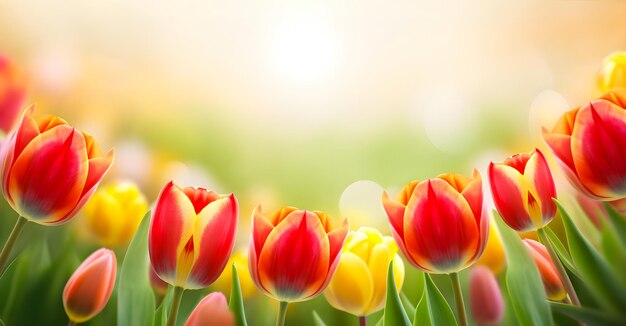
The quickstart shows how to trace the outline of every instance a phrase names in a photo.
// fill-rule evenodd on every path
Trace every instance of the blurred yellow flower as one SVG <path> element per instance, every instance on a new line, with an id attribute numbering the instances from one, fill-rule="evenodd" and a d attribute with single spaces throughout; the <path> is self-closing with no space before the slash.
<path id="1" fill-rule="evenodd" d="M 84 207 L 86 226 L 90 234 L 96 238 L 99 242 L 106 246 L 115 246 L 127 244 L 132 238 L 143 217 L 148 210 L 148 204 L 145 197 L 134 183 L 128 182 L 115 182 L 99 189 Z"/>
<path id="2" fill-rule="evenodd" d="M 216 291 L 224 292 L 229 298 L 232 284 L 232 264 L 236 266 L 239 278 L 243 298 L 247 298 L 257 293 L 257 289 L 252 280 L 248 267 L 248 259 L 247 250 L 238 250 L 232 254 L 224 270 L 217 280 L 212 285 Z"/>
<path id="3" fill-rule="evenodd" d="M 389 262 L 393 259 L 394 265 L 394 276 L 398 292 L 401 288 L 404 280 L 404 264 L 399 255 L 397 246 L 392 237 L 382 235 L 378 230 L 368 227 L 362 227 L 355 231 L 350 232 L 344 245 L 338 268 L 332 280 L 324 293 L 327 300 L 333 307 L 357 316 L 365 316 L 383 308 L 386 296 L 386 279 Z"/>
<path id="4" fill-rule="evenodd" d="M 491 222 L 488 242 L 482 255 L 475 264 L 483 265 L 489 268 L 496 276 L 500 274 L 504 268 L 506 263 L 506 259 L 505 254 L 503 247 L 502 241 L 496 227 L 495 223 L 491 219 L 490 224 Z"/>
<path id="5" fill-rule="evenodd" d="M 614 52 L 605 58 L 604 61 L 603 66 L 598 76 L 598 86 L 601 92 L 604 93 L 616 88 L 626 88 L 626 52 Z"/>

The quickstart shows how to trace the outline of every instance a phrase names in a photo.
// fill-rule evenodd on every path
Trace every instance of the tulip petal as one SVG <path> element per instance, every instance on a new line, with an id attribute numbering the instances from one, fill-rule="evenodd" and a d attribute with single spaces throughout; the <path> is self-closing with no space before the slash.
<path id="1" fill-rule="evenodd" d="M 298 210 L 292 212 L 281 221 L 270 233 L 265 244 L 258 261 L 258 270 L 260 283 L 275 297 L 285 301 L 297 301 L 315 294 L 320 288 L 326 279 L 329 268 L 329 242 L 326 233 L 317 216 L 311 212 Z"/>
<path id="2" fill-rule="evenodd" d="M 549 166 L 543 154 L 540 150 L 536 149 L 535 152 L 528 161 L 525 168 L 524 175 L 533 184 L 536 191 L 538 204 L 541 207 L 542 221 L 541 225 L 536 225 L 536 227 L 543 227 L 552 220 L 556 213 L 556 206 L 552 199 L 556 197 L 556 191 L 555 186 Z"/>
<path id="3" fill-rule="evenodd" d="M 197 251 L 197 256 L 190 274 L 187 280 L 187 284 L 186 288 L 203 288 L 211 284 L 217 279 L 224 269 L 233 248 L 238 217 L 238 204 L 235 196 L 232 194 L 227 197 L 221 198 L 208 204 L 198 215 L 198 221 L 193 237 Z"/>
<path id="4" fill-rule="evenodd" d="M 595 100 L 580 110 L 577 116 L 577 121 L 572 134 L 572 151 L 577 172 L 580 179 L 595 195 L 606 197 L 621 197 L 626 195 L 626 154 L 624 150 L 626 143 L 626 111 L 610 102 L 605 100 Z"/>
<path id="5" fill-rule="evenodd" d="M 9 190 L 17 208 L 18 212 L 38 223 L 54 223 L 73 210 L 78 202 L 88 174 L 87 158 L 84 140 L 81 134 L 71 127 L 66 125 L 62 125 L 45 132 L 31 141 L 16 160 L 9 176 Z"/>
<path id="6" fill-rule="evenodd" d="M 310 295 L 310 297 L 315 296 L 324 290 L 328 285 L 332 278 L 340 261 L 340 254 L 349 229 L 348 219 L 344 219 L 340 227 L 328 233 L 329 249 L 329 265 L 326 278 L 322 284 L 317 291 Z"/>
<path id="7" fill-rule="evenodd" d="M 346 252 L 342 256 L 332 280 L 326 290 L 325 295 L 329 303 L 334 307 L 358 316 L 365 315 L 367 311 L 367 307 L 372 300 L 374 288 L 374 281 L 366 263 L 358 256 L 350 252 Z"/>
<path id="8" fill-rule="evenodd" d="M 524 197 L 528 195 L 528 189 L 519 189 L 527 185 L 522 174 L 515 169 L 506 165 L 491 163 L 489 169 L 489 176 L 493 198 L 497 209 L 503 220 L 512 228 L 519 231 L 525 231 L 534 229 L 534 225 L 532 220 L 526 209 L 526 201 Z"/>
<path id="9" fill-rule="evenodd" d="M 394 258 L 394 278 L 396 286 L 396 289 L 399 293 L 404 280 L 404 266 L 400 258 L 396 255 L 392 255 L 387 245 L 382 243 L 374 246 L 372 249 L 368 265 L 369 270 L 372 276 L 374 291 L 371 299 L 365 309 L 365 313 L 368 314 L 381 310 L 385 302 L 387 283 L 387 271 L 390 261 Z"/>
<path id="10" fill-rule="evenodd" d="M 413 261 L 417 263 L 419 268 L 429 271 L 445 272 L 456 271 L 466 263 L 475 253 L 479 239 L 479 230 L 471 208 L 462 195 L 458 192 L 447 182 L 442 179 L 434 178 L 417 185 L 407 206 L 404 222 L 406 245 Z"/>
<path id="11" fill-rule="evenodd" d="M 389 222 L 393 230 L 398 236 L 404 242 L 403 221 L 404 215 L 406 207 L 399 202 L 389 198 L 388 192 L 387 194 L 386 190 L 383 194 L 382 203 L 388 217 Z"/>
<path id="12" fill-rule="evenodd" d="M 476 225 L 481 225 L 481 221 L 483 218 L 483 197 L 482 180 L 478 170 L 473 170 L 473 179 L 466 184 L 465 187 L 460 190 L 462 196 L 464 197 L 471 208 L 473 213 L 476 220 Z"/>
<path id="13" fill-rule="evenodd" d="M 155 271 L 161 279 L 171 284 L 175 284 L 177 277 L 177 266 L 179 253 L 183 251 L 184 247 L 192 236 L 194 222 L 189 216 L 195 217 L 194 207 L 180 188 L 170 181 L 161 192 L 157 201 L 151 222 L 149 238 L 149 246 L 150 260 Z"/>

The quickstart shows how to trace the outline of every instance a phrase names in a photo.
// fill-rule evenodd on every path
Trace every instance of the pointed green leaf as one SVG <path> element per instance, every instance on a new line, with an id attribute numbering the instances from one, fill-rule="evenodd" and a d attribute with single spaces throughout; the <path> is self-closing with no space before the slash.
<path id="1" fill-rule="evenodd" d="M 327 325 L 317 313 L 314 309 L 312 313 L 313 314 L 313 318 L 314 324 L 316 326 L 325 326 Z"/>
<path id="2" fill-rule="evenodd" d="M 605 207 L 608 214 L 608 217 L 617 236 L 618 236 L 623 248 L 626 248 L 626 219 L 622 216 L 610 205 L 605 203 Z"/>
<path id="3" fill-rule="evenodd" d="M 425 288 L 423 292 L 422 290 L 422 295 L 416 307 L 413 320 L 413 326 L 428 326 L 432 325 L 430 318 L 430 314 L 428 309 L 428 305 L 426 297 L 426 293 Z"/>
<path id="4" fill-rule="evenodd" d="M 507 288 L 512 305 L 521 325 L 553 325 L 552 314 L 548 304 L 545 300 L 546 295 L 539 272 L 532 258 L 516 232 L 511 229 L 503 222 L 501 216 L 496 215 L 496 223 L 502 237 L 507 260 L 506 283 Z"/>
<path id="5" fill-rule="evenodd" d="M 408 298 L 404 292 L 400 292 L 399 294 L 405 310 L 408 316 L 413 316 L 415 313 L 415 309 L 413 305 Z"/>
<path id="6" fill-rule="evenodd" d="M 433 326 L 457 325 L 457 322 L 454 313 L 445 299 L 428 274 L 424 274 L 425 280 L 425 286 L 426 300 L 429 313 L 429 318 Z"/>
<path id="7" fill-rule="evenodd" d="M 168 309 L 171 305 L 172 298 L 173 294 L 173 287 L 168 285 L 168 290 L 166 294 L 159 305 L 159 306 L 155 312 L 154 322 L 153 325 L 156 326 L 165 326 L 167 319 Z"/>
<path id="8" fill-rule="evenodd" d="M 129 246 L 123 261 L 120 274 L 118 286 L 118 319 L 117 324 L 121 326 L 131 325 L 134 326 L 138 325 L 153 326 L 155 306 L 155 297 L 149 281 L 148 235 L 148 231 L 150 222 L 150 213 L 148 212 L 144 217 Z"/>
<path id="9" fill-rule="evenodd" d="M 626 313 L 626 290 L 612 272 L 607 262 L 591 245 L 582 235 L 576 227 L 568 213 L 559 202 L 554 200 L 562 216 L 565 229 L 567 234 L 568 242 L 573 261 L 580 274 L 581 278 L 588 286 L 590 290 L 602 304 L 616 313 Z"/>
<path id="10" fill-rule="evenodd" d="M 613 325 L 617 326 L 625 324 L 624 323 L 623 317 L 616 316 L 597 310 L 555 302 L 550 302 L 552 309 L 568 316 L 584 324 L 591 326 L 608 326 Z"/>
<path id="11" fill-rule="evenodd" d="M 387 280 L 387 294 L 383 317 L 384 319 L 383 325 L 388 326 L 407 326 L 411 325 L 402 305 L 401 300 L 398 293 L 396 289 L 395 281 L 393 271 L 393 260 L 389 265 L 388 269 Z"/>
<path id="12" fill-rule="evenodd" d="M 233 263 L 232 268 L 232 284 L 229 305 L 230 310 L 234 313 L 235 317 L 235 324 L 238 326 L 247 326 L 247 322 L 246 320 L 241 289 L 240 282 L 236 266 Z"/>
<path id="13" fill-rule="evenodd" d="M 547 235 L 547 239 L 552 245 L 564 266 L 570 271 L 574 273 L 577 273 L 573 262 L 569 253 L 563 244 L 555 233 L 548 227 L 544 227 L 545 234 Z M 541 238 L 542 242 L 545 240 Z M 540 237 L 542 235 L 538 234 Z"/>

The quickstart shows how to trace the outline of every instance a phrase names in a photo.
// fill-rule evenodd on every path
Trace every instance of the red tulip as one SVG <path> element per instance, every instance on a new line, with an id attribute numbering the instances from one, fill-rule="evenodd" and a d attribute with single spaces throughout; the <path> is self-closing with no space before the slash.
<path id="1" fill-rule="evenodd" d="M 397 201 L 390 199 L 387 193 L 383 193 L 383 205 L 387 214 L 393 235 L 399 247 L 409 262 L 417 268 L 430 273 L 450 273 L 459 271 L 473 264 L 481 255 L 486 245 L 489 232 L 489 221 L 483 214 L 483 198 L 481 177 L 476 170 L 472 179 L 456 174 L 444 174 L 429 180 L 409 182 L 401 192 Z"/>
<path id="2" fill-rule="evenodd" d="M 108 154 L 103 154 L 91 136 L 68 125 L 64 120 L 54 116 L 34 116 L 32 107 L 25 111 L 21 123 L 2 146 L 2 188 L 4 197 L 15 211 L 23 217 L 37 223 L 47 225 L 56 225 L 66 223 L 85 204 L 95 191 L 99 183 L 112 164 L 114 155 L 112 149 Z"/>
<path id="3" fill-rule="evenodd" d="M 626 156 L 624 150 L 626 143 L 626 96 L 623 92 L 614 91 L 608 93 L 584 106 L 574 109 L 564 114 L 550 133 L 544 127 L 543 136 L 545 141 L 558 160 L 566 175 L 572 184 L 582 192 L 596 199 L 610 201 L 626 197 Z"/>
<path id="4" fill-rule="evenodd" d="M 546 248 L 540 243 L 531 239 L 524 239 L 523 241 L 531 255 L 540 273 L 545 290 L 548 298 L 552 300 L 559 301 L 564 299 L 566 295 L 566 292 L 555 265 Z"/>
<path id="5" fill-rule="evenodd" d="M 303 210 L 298 210 L 293 207 L 285 207 L 266 217 L 261 211 L 261 207 L 257 206 L 253 213 L 253 228 L 249 246 L 249 268 L 253 280 L 259 290 L 280 301 L 292 302 L 308 300 L 320 294 L 326 287 L 330 281 L 338 265 L 342 247 L 349 229 L 347 219 L 338 227 L 333 226 L 328 215 L 322 212 L 314 212 Z"/>
<path id="6" fill-rule="evenodd" d="M 508 158 L 501 163 L 491 163 L 489 167 L 489 180 L 495 205 L 503 220 L 512 228 L 520 232 L 533 231 L 546 225 L 552 220 L 556 213 L 556 206 L 552 199 L 556 197 L 555 185 L 547 162 L 540 150 L 536 149 L 529 153 L 518 154 Z"/>
<path id="7" fill-rule="evenodd" d="M 220 292 L 212 292 L 200 301 L 187 320 L 184 326 L 229 326 L 234 325 L 234 318 L 233 314 L 229 309 L 225 296 Z"/>
<path id="8" fill-rule="evenodd" d="M 115 253 L 108 249 L 102 248 L 91 254 L 77 269 L 68 281 L 63 292 L 63 302 L 65 310 L 70 320 L 75 323 L 82 323 L 92 318 L 100 312 L 106 305 L 112 293 L 115 283 L 117 268 Z"/>
<path id="9" fill-rule="evenodd" d="M 14 65 L 7 57 L 0 55 L 0 131 L 7 135 L 10 132 L 17 121 L 22 110 L 26 93 L 24 78 Z"/>
<path id="10" fill-rule="evenodd" d="M 187 289 L 205 288 L 215 281 L 222 272 L 229 258 L 234 244 L 238 215 L 238 202 L 234 195 L 220 195 L 214 192 L 192 187 L 182 188 L 170 181 L 160 193 L 151 221 L 149 237 L 149 250 L 151 263 L 154 270 L 160 278 L 169 284 Z"/>
<path id="11" fill-rule="evenodd" d="M 504 303 L 497 280 L 490 269 L 481 265 L 472 267 L 469 284 L 469 289 L 470 307 L 473 318 L 478 325 L 499 325 L 504 316 Z"/>

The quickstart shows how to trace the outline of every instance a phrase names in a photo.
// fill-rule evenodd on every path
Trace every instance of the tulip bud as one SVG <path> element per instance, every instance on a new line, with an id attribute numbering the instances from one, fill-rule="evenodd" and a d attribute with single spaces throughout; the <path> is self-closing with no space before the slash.
<path id="1" fill-rule="evenodd" d="M 445 174 L 423 181 L 414 181 L 407 184 L 400 194 L 397 201 L 390 199 L 386 191 L 383 196 L 383 205 L 387 214 L 394 239 L 408 261 L 417 268 L 428 273 L 450 273 L 457 272 L 473 264 L 481 255 L 486 245 L 489 231 L 489 220 L 483 214 L 483 200 L 481 176 L 474 170 L 474 177 L 470 178 L 456 174 Z"/>
<path id="2" fill-rule="evenodd" d="M 471 314 L 475 322 L 479 325 L 499 325 L 504 316 L 504 302 L 496 278 L 489 268 L 482 266 L 476 266 L 472 268 L 469 283 L 469 293 Z"/>
<path id="3" fill-rule="evenodd" d="M 229 309 L 225 296 L 220 292 L 212 292 L 200 301 L 187 320 L 184 326 L 211 326 L 215 325 L 224 326 L 229 326 L 234 325 L 234 315 Z"/>
<path id="4" fill-rule="evenodd" d="M 132 239 L 143 217 L 146 213 L 148 209 L 148 204 L 146 199 L 135 184 L 131 182 L 116 182 L 98 190 L 85 206 L 84 211 L 87 229 L 101 243 L 108 246 L 125 245 Z"/>
<path id="5" fill-rule="evenodd" d="M 530 239 L 524 239 L 523 241 L 531 255 L 540 273 L 545 290 L 548 298 L 555 301 L 560 301 L 564 299 L 566 295 L 566 292 L 562 283 L 555 265 L 552 259 L 551 259 L 547 250 L 541 243 Z"/>
<path id="6" fill-rule="evenodd" d="M 626 197 L 626 156 L 622 154 L 626 143 L 626 94 L 622 91 L 612 91 L 593 101 L 581 107 L 571 110 L 563 115 L 551 132 L 543 128 L 543 138 L 558 160 L 559 164 L 572 185 L 585 194 L 597 200 L 608 201 L 615 201 Z"/>
<path id="7" fill-rule="evenodd" d="M 522 232 L 535 230 L 544 226 L 552 220 L 556 213 L 556 206 L 552 200 L 556 195 L 555 185 L 547 162 L 542 152 L 537 149 L 529 153 L 518 154 L 508 158 L 503 163 L 491 163 L 489 167 L 489 180 L 495 205 L 500 215 L 507 225 L 516 230 Z"/>
<path id="8" fill-rule="evenodd" d="M 56 225 L 66 223 L 89 199 L 95 191 L 99 183 L 112 164 L 114 155 L 112 150 L 106 154 L 102 153 L 91 136 L 70 126 L 63 120 L 54 116 L 34 116 L 32 107 L 25 111 L 20 124 L 8 137 L 2 148 L 2 189 L 4 197 L 15 211 L 21 216 L 36 223 L 46 225 Z"/>
<path id="9" fill-rule="evenodd" d="M 153 269 L 162 280 L 172 285 L 188 289 L 197 289 L 207 287 L 217 279 L 224 269 L 233 248 L 238 216 L 238 204 L 234 194 L 222 195 L 200 188 L 187 187 L 181 188 L 170 181 L 160 193 L 152 218 L 149 234 L 149 249 L 150 259 Z"/>
<path id="10" fill-rule="evenodd" d="M 238 273 L 242 296 L 244 298 L 249 298 L 258 292 L 251 277 L 248 266 L 248 256 L 247 251 L 243 250 L 241 251 L 237 251 L 232 254 L 227 264 L 227 266 L 235 265 Z M 228 294 L 229 296 L 232 285 L 232 268 L 226 268 L 219 277 L 212 285 L 219 291 Z"/>
<path id="11" fill-rule="evenodd" d="M 501 238 L 498 232 L 496 227 L 494 227 L 493 222 L 490 222 L 491 226 L 490 227 L 489 235 L 485 249 L 482 254 L 480 258 L 476 261 L 476 265 L 483 265 L 489 268 L 495 275 L 499 275 L 503 270 L 506 264 L 506 258 Z"/>
<path id="12" fill-rule="evenodd" d="M 0 133 L 8 134 L 16 123 L 23 108 L 24 101 L 26 96 L 26 90 L 24 78 L 12 62 L 7 57 L 0 55 Z"/>
<path id="13" fill-rule="evenodd" d="M 252 235 L 249 245 L 249 267 L 252 278 L 258 289 L 271 297 L 280 301 L 291 302 L 308 300 L 316 296 L 324 290 L 335 273 L 341 254 L 341 249 L 349 229 L 347 219 L 339 226 L 334 226 L 331 222 L 329 216 L 322 212 L 314 211 L 299 210 L 293 207 L 285 207 L 266 217 L 261 211 L 261 207 L 257 206 L 253 213 L 253 224 Z"/>
<path id="14" fill-rule="evenodd" d="M 65 310 L 70 320 L 75 323 L 82 323 L 92 318 L 100 312 L 106 305 L 112 293 L 115 283 L 117 268 L 115 253 L 108 249 L 102 248 L 91 254 L 77 269 L 68 281 L 63 292 L 63 302 Z"/>
<path id="15" fill-rule="evenodd" d="M 352 314 L 356 316 L 366 316 L 383 308 L 386 296 L 386 281 L 388 264 L 393 260 L 394 264 L 394 277 L 397 290 L 400 291 L 404 280 L 404 265 L 399 255 L 397 246 L 392 238 L 381 234 L 378 230 L 367 227 L 362 227 L 357 230 L 349 233 L 343 248 L 341 257 L 335 274 L 324 293 L 328 302 L 335 308 Z"/>
<path id="16" fill-rule="evenodd" d="M 615 52 L 604 58 L 603 66 L 598 76 L 598 85 L 601 92 L 606 92 L 618 88 L 626 88 L 626 52 Z"/>

